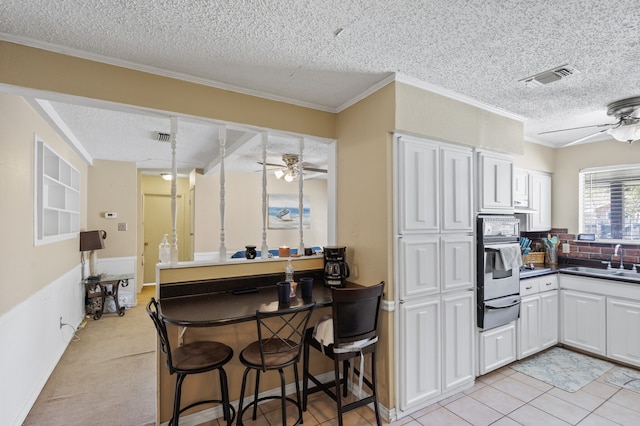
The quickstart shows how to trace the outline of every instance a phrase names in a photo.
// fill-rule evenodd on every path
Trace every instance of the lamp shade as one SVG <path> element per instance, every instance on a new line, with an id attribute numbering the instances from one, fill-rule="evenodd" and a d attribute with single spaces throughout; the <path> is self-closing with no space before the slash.
<path id="1" fill-rule="evenodd" d="M 631 142 L 640 138 L 640 124 L 636 123 L 627 124 L 617 127 L 609 129 L 607 132 L 618 141 L 627 142 Z"/>
<path id="2" fill-rule="evenodd" d="M 92 231 L 86 231 L 80 232 L 80 252 L 102 249 L 104 248 L 104 244 L 103 240 L 106 236 L 106 232 L 99 230 Z"/>

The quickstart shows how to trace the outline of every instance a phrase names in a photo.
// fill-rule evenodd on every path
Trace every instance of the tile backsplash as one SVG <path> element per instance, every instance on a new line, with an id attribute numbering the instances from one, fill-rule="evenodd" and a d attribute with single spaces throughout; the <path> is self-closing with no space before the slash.
<path id="1" fill-rule="evenodd" d="M 611 243 L 580 241 L 576 241 L 577 235 L 573 234 L 569 234 L 567 228 L 554 228 L 548 232 L 522 232 L 521 236 L 527 237 L 533 241 L 532 248 L 538 247 L 541 252 L 544 248 L 542 241 L 549 233 L 553 236 L 558 236 L 560 243 L 558 247 L 558 253 L 561 263 L 569 263 L 572 259 L 584 261 L 591 261 L 595 262 L 604 261 L 611 261 L 612 267 L 618 267 L 620 261 L 619 256 L 613 256 L 616 243 Z M 621 243 L 624 257 L 623 262 L 626 269 L 631 269 L 634 264 L 640 264 L 640 245 Z M 566 243 L 570 244 L 570 253 L 562 253 L 562 246 Z"/>

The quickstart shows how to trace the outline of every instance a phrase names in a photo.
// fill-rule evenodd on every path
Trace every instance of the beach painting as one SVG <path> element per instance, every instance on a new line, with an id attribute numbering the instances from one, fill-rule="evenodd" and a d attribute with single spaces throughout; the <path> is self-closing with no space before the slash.
<path id="1" fill-rule="evenodd" d="M 299 229 L 300 224 L 299 199 L 298 195 L 286 194 L 270 194 L 268 197 L 268 207 L 267 220 L 269 229 Z M 303 196 L 303 229 L 310 229 L 310 201 L 309 196 Z"/>

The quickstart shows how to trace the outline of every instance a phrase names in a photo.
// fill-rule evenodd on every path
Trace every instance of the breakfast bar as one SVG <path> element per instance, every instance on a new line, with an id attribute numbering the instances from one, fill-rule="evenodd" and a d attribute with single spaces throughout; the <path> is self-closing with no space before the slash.
<path id="1" fill-rule="evenodd" d="M 172 346 L 206 340 L 220 341 L 234 349 L 234 357 L 225 367 L 228 376 L 229 392 L 231 402 L 239 400 L 240 384 L 244 368 L 237 358 L 241 349 L 257 338 L 256 311 L 274 311 L 283 306 L 278 303 L 276 283 L 283 280 L 286 259 L 256 259 L 214 263 L 202 263 L 192 262 L 158 266 L 156 297 L 159 302 L 159 312 L 169 325 L 168 331 Z M 295 268 L 294 278 L 313 277 L 314 281 L 311 299 L 302 299 L 300 288 L 287 306 L 292 307 L 301 306 L 312 301 L 317 303 L 309 325 L 315 324 L 323 315 L 331 313 L 331 290 L 323 285 L 323 257 L 311 256 L 292 260 Z M 163 355 L 158 351 L 157 367 L 158 381 L 158 419 L 160 423 L 170 420 L 175 380 L 164 366 Z M 182 397 L 183 405 L 211 396 L 212 390 L 219 388 L 217 375 L 208 373 L 190 377 L 183 385 Z M 279 387 L 279 376 L 266 374 L 261 379 L 261 393 Z M 310 363 L 317 374 L 332 371 L 332 364 L 319 356 Z M 209 420 L 220 416 L 218 406 L 193 413 L 198 419 Z M 293 383 L 293 377 L 287 377 L 287 383 Z"/>

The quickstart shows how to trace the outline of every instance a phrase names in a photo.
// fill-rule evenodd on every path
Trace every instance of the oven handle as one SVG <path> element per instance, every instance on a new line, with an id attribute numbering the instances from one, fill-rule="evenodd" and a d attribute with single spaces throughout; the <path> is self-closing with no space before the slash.
<path id="1" fill-rule="evenodd" d="M 510 299 L 507 305 L 502 305 L 498 303 L 494 302 L 485 302 L 485 308 L 489 310 L 494 310 L 503 309 L 515 306 L 521 303 L 521 299 L 518 295 L 518 297 L 514 299 Z"/>

